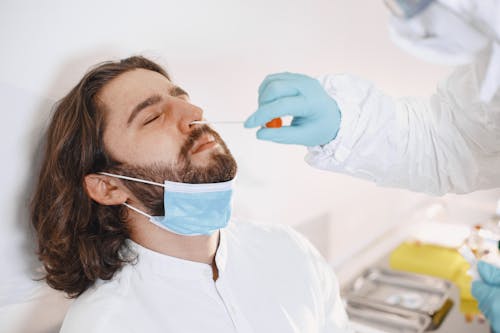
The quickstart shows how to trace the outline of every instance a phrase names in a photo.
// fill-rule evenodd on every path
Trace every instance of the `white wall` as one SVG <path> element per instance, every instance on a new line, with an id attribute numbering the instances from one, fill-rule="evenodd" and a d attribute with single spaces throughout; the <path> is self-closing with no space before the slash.
<path id="1" fill-rule="evenodd" d="M 450 69 L 424 63 L 402 52 L 390 42 L 386 29 L 387 13 L 381 1 L 347 0 L 263 0 L 241 1 L 228 0 L 138 1 L 25 1 L 3 0 L 0 4 L 0 93 L 3 108 L 1 126 L 1 197 L 0 252 L 4 257 L 0 270 L 0 305 L 11 304 L 0 309 L 0 325 L 8 318 L 10 332 L 27 330 L 20 325 L 27 317 L 36 318 L 44 304 L 59 304 L 59 311 L 53 310 L 52 319 L 38 326 L 38 332 L 55 332 L 65 306 L 60 294 L 38 289 L 31 279 L 38 264 L 32 254 L 33 242 L 28 229 L 27 203 L 35 177 L 40 136 L 49 116 L 51 104 L 66 93 L 95 62 L 139 54 L 149 55 L 166 65 L 176 82 L 189 91 L 193 102 L 203 107 L 208 118 L 243 120 L 256 108 L 257 87 L 266 74 L 281 71 L 293 71 L 316 75 L 327 73 L 350 72 L 374 81 L 379 87 L 394 95 L 428 95 L 436 84 Z M 370 183 L 312 169 L 303 162 L 304 148 L 271 144 L 255 140 L 253 131 L 227 126 L 218 128 L 239 162 L 240 170 L 235 214 L 242 217 L 300 226 L 301 230 L 306 230 L 332 262 L 338 263 L 396 223 L 400 223 L 420 204 L 429 200 L 426 196 L 399 190 L 378 188 Z M 480 193 L 480 201 L 489 208 L 499 192 L 492 191 Z M 322 235 L 316 224 L 304 225 L 305 221 L 314 221 L 330 230 Z M 444 199 L 454 203 L 468 197 Z"/>

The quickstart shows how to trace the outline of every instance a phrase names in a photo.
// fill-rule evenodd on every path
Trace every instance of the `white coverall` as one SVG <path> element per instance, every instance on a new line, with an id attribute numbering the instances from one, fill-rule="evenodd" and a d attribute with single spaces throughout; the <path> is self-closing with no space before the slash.
<path id="1" fill-rule="evenodd" d="M 500 37 L 500 0 L 448 0 L 434 3 L 421 14 L 408 21 L 394 18 L 391 23 L 391 34 L 397 44 L 416 55 L 429 60 L 461 65 L 440 85 L 435 93 L 428 98 L 394 98 L 383 93 L 367 81 L 348 75 L 329 75 L 319 79 L 327 92 L 337 102 L 342 113 L 342 119 L 337 137 L 328 144 L 310 148 L 305 160 L 313 166 L 322 169 L 344 173 L 373 181 L 382 186 L 406 188 L 416 191 L 439 195 L 449 192 L 465 193 L 481 189 L 500 187 Z"/>

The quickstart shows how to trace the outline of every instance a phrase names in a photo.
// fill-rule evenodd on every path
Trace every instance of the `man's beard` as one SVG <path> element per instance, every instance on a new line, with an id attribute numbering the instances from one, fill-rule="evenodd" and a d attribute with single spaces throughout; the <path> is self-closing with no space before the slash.
<path id="1" fill-rule="evenodd" d="M 217 132 L 205 125 L 192 131 L 189 137 L 181 148 L 176 165 L 164 165 L 157 163 L 145 167 L 129 165 L 125 163 L 117 162 L 108 172 L 155 182 L 163 184 L 165 180 L 177 182 L 196 184 L 225 182 L 234 179 L 237 169 L 236 161 L 230 152 L 227 146 Z M 125 185 L 153 216 L 160 216 L 164 215 L 164 190 L 162 187 L 133 181 L 124 181 Z M 212 152 L 209 156 L 210 161 L 207 165 L 202 167 L 193 165 L 189 157 L 189 153 L 192 149 L 196 141 L 204 134 L 212 135 L 217 143 L 222 147 L 223 152 Z"/>

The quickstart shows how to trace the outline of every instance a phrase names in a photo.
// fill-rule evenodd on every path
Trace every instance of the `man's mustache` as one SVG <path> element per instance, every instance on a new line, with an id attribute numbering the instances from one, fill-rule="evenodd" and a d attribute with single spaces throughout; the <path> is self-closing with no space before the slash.
<path id="1" fill-rule="evenodd" d="M 186 160 L 188 156 L 189 151 L 191 150 L 198 139 L 205 134 L 209 134 L 214 136 L 216 142 L 220 143 L 221 139 L 218 133 L 216 132 L 207 125 L 201 125 L 192 131 L 181 148 L 179 154 L 179 160 Z"/>

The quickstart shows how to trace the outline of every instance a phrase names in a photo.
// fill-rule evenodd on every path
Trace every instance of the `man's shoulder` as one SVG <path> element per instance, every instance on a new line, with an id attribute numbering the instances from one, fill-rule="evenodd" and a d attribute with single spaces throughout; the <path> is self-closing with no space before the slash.
<path id="1" fill-rule="evenodd" d="M 107 332 L 111 329 L 110 325 L 117 321 L 113 319 L 115 314 L 119 313 L 121 307 L 126 304 L 127 292 L 127 283 L 124 279 L 122 271 L 117 272 L 113 278 L 107 281 L 99 280 L 92 286 L 74 300 L 66 314 L 60 333 L 65 333 L 69 332 L 73 333 L 86 332 Z M 127 266 L 123 267 L 126 271 Z"/>
<path id="2" fill-rule="evenodd" d="M 283 237 L 287 238 L 297 233 L 292 227 L 287 225 L 281 224 L 267 223 L 263 223 L 253 220 L 238 218 L 232 220 L 227 230 L 229 234 L 230 233 L 236 236 L 245 235 L 258 235 L 264 237 L 269 237 L 274 239 L 276 237 Z"/>
<path id="3" fill-rule="evenodd" d="M 241 243 L 242 239 L 246 243 L 257 243 L 261 246 L 269 245 L 276 249 L 280 247 L 293 248 L 299 252 L 308 253 L 316 251 L 314 247 L 306 237 L 302 235 L 291 226 L 282 224 L 262 223 L 252 220 L 238 219 L 234 219 L 227 230 L 227 234 L 231 237 L 237 239 Z"/>
<path id="4" fill-rule="evenodd" d="M 280 276 L 294 276 L 288 282 L 299 281 L 310 281 L 311 287 L 320 290 L 324 287 L 318 283 L 327 279 L 334 283 L 335 275 L 325 259 L 308 239 L 290 226 L 279 224 L 264 224 L 256 222 L 237 220 L 227 230 L 226 234 L 229 241 L 229 250 L 234 253 L 233 257 L 241 263 L 248 259 L 248 266 L 254 269 L 252 263 L 257 265 L 260 270 L 269 274 L 276 274 Z"/>

